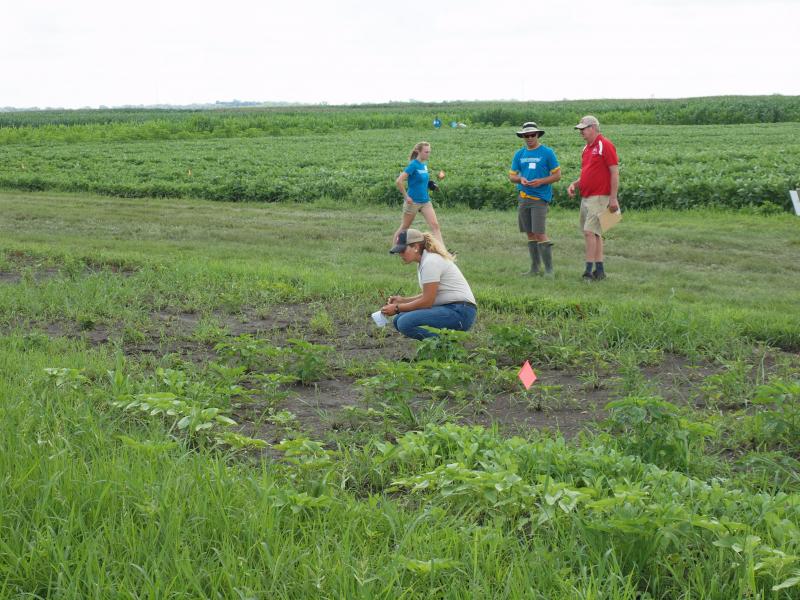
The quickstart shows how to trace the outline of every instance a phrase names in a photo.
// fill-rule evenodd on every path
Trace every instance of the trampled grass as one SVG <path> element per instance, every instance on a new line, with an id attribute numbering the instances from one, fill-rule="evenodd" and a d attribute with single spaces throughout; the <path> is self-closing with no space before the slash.
<path id="1" fill-rule="evenodd" d="M 479 319 L 456 363 L 413 360 L 414 344 L 371 328 L 367 316 L 396 288 L 415 291 L 415 273 L 386 252 L 399 210 L 333 201 L 286 205 L 0 193 L 0 597 L 557 598 L 795 598 L 800 538 L 797 415 L 800 331 L 794 263 L 800 242 L 795 216 L 699 211 L 629 211 L 607 240 L 607 281 L 589 285 L 581 282 L 582 242 L 573 210 L 551 211 L 557 277 L 551 281 L 520 278 L 528 259 L 513 213 L 443 208 L 439 212 L 444 234 L 481 304 Z M 506 396 L 521 352 L 543 373 L 600 386 L 615 404 L 606 423 L 570 439 L 531 430 L 516 439 L 502 430 L 464 425 L 460 415 L 491 411 L 495 396 Z M 260 379 L 274 364 L 310 370 L 321 353 L 310 341 L 335 347 L 328 369 L 341 387 L 368 376 L 374 400 L 332 414 L 334 426 L 288 395 L 326 384 L 290 385 Z M 190 407 L 218 409 L 242 425 L 238 433 L 269 442 L 267 450 L 216 442 L 220 429 L 179 428 L 178 419 L 156 410 L 166 393 Z M 676 392 L 666 387 L 666 361 L 687 365 L 687 381 L 675 384 L 688 400 L 672 409 L 651 397 Z M 565 414 L 585 410 L 589 391 L 573 387 L 575 398 L 557 397 Z M 437 420 L 409 429 L 408 409 Z M 255 403 L 265 427 L 248 412 Z M 391 365 L 403 380 L 393 388 Z M 307 338 L 306 346 L 283 338 Z"/>

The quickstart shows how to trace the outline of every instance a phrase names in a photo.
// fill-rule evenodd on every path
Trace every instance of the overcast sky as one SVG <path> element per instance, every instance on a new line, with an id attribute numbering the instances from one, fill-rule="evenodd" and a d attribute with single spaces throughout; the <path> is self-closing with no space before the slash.
<path id="1" fill-rule="evenodd" d="M 149 104 L 183 104 L 241 100 L 341 104 L 417 100 L 541 100 L 595 98 L 666 98 L 731 94 L 771 94 L 800 95 L 800 0 L 552 0 L 548 2 L 441 0 L 402 3 L 377 0 L 258 0 L 206 0 L 73 1 L 3 0 L 4 31 L 0 39 L 0 106 L 68 108 Z"/>

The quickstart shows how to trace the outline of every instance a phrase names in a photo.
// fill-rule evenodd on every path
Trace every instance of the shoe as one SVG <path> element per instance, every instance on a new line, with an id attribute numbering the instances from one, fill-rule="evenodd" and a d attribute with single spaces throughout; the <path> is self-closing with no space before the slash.
<path id="1" fill-rule="evenodd" d="M 584 272 L 582 276 L 583 281 L 586 282 L 590 282 L 594 280 L 592 273 L 588 272 Z"/>
<path id="2" fill-rule="evenodd" d="M 592 275 L 592 279 L 596 281 L 605 279 L 606 278 L 606 274 L 602 271 L 595 271 Z"/>
<path id="3" fill-rule="evenodd" d="M 522 276 L 526 276 L 539 277 L 543 275 L 542 271 L 535 271 L 531 269 L 531 270 L 524 272 L 521 273 Z"/>

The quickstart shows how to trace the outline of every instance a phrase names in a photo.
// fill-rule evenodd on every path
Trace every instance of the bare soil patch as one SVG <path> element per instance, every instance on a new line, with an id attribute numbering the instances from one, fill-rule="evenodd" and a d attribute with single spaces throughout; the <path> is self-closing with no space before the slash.
<path id="1" fill-rule="evenodd" d="M 334 347 L 331 377 L 307 386 L 297 384 L 290 387 L 290 395 L 274 408 L 295 414 L 294 433 L 268 420 L 268 403 L 257 400 L 237 409 L 234 416 L 242 433 L 272 442 L 300 433 L 316 439 L 331 439 L 347 428 L 358 427 L 344 408 L 354 406 L 366 409 L 363 389 L 349 373 L 353 365 L 365 367 L 383 361 L 413 360 L 417 344 L 391 330 L 378 330 L 366 318 L 358 320 L 357 315 L 343 314 L 333 318 L 332 333 L 311 330 L 308 323 L 318 309 L 309 304 L 281 304 L 257 309 L 247 309 L 233 315 L 220 312 L 203 315 L 199 313 L 163 310 L 152 312 L 146 325 L 139 329 L 137 339 L 129 339 L 121 324 L 84 324 L 58 322 L 41 324 L 36 328 L 50 337 L 64 336 L 84 339 L 90 345 L 120 343 L 125 353 L 133 358 L 149 355 L 157 358 L 172 354 L 198 365 L 221 360 L 214 350 L 215 340 L 198 338 L 198 328 L 210 319 L 219 324 L 226 340 L 245 335 L 268 340 L 271 344 L 282 345 L 291 337 L 300 337 L 308 341 Z M 532 429 L 551 430 L 570 438 L 606 417 L 605 406 L 611 400 L 622 396 L 618 372 L 601 373 L 592 386 L 575 371 L 550 369 L 534 365 L 538 378 L 530 393 L 505 393 L 460 404 L 451 403 L 446 406 L 447 418 L 458 423 L 495 426 L 508 435 L 524 434 Z M 656 394 L 676 404 L 691 405 L 696 403 L 702 382 L 710 375 L 721 372 L 722 368 L 714 364 L 696 364 L 682 356 L 666 355 L 659 364 L 640 368 L 641 373 Z"/>

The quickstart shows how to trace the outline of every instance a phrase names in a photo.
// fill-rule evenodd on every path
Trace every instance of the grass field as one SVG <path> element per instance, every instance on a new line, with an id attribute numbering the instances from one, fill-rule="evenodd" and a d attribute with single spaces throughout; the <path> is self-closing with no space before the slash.
<path id="1" fill-rule="evenodd" d="M 528 254 L 511 212 L 444 207 L 438 212 L 445 237 L 481 306 L 475 330 L 420 345 L 371 324 L 368 315 L 396 290 L 415 292 L 415 271 L 386 253 L 399 210 L 332 198 L 301 204 L 256 204 L 177 199 L 126 199 L 78 194 L 0 192 L 0 598 L 263 598 L 792 598 L 800 596 L 800 434 L 800 332 L 797 217 L 786 213 L 762 215 L 712 209 L 631 211 L 607 239 L 607 281 L 582 283 L 582 242 L 574 211 L 556 208 L 549 217 L 556 272 L 554 281 L 521 278 Z M 527 393 L 515 373 L 527 358 L 540 378 Z"/>

